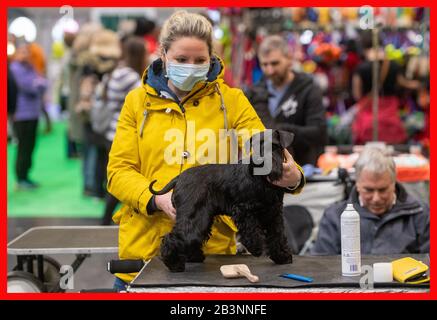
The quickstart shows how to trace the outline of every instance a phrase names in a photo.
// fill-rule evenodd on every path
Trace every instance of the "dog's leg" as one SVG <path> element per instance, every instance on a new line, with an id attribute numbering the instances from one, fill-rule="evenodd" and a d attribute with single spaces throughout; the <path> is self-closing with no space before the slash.
<path id="1" fill-rule="evenodd" d="M 233 209 L 233 219 L 236 224 L 239 231 L 240 241 L 245 247 L 252 255 L 257 257 L 262 255 L 264 248 L 264 244 L 265 240 L 264 236 L 263 231 L 256 217 L 256 213 L 253 208 L 242 208 L 241 207 Z"/>
<path id="2" fill-rule="evenodd" d="M 189 262 L 203 262 L 205 258 L 202 248 L 203 244 L 209 239 L 210 235 L 211 229 L 214 219 L 211 208 L 197 208 L 195 215 L 192 218 L 185 222 L 187 257 Z"/>
<path id="3" fill-rule="evenodd" d="M 193 246 L 188 249 L 187 258 L 187 262 L 189 262 L 200 263 L 204 261 L 205 257 L 203 253 L 202 246 L 202 244 L 194 246 Z"/>
<path id="4" fill-rule="evenodd" d="M 265 230 L 266 236 L 266 245 L 268 250 L 268 254 L 271 259 L 277 264 L 283 264 L 292 263 L 292 254 L 288 246 L 287 241 L 284 230 L 284 226 L 282 214 L 282 209 L 283 208 L 266 213 L 265 217 L 269 216 L 273 218 L 263 221 L 263 226 Z"/>
<path id="5" fill-rule="evenodd" d="M 203 243 L 208 239 L 211 227 L 213 221 L 212 210 L 189 204 L 179 206 L 176 213 L 177 221 L 171 233 L 164 237 L 161 247 L 161 255 L 164 262 L 171 272 L 180 272 L 185 271 L 185 262 L 202 262 L 205 258 L 202 249 Z"/>
<path id="6" fill-rule="evenodd" d="M 185 254 L 185 250 L 183 238 L 177 233 L 172 231 L 172 232 L 166 235 L 163 239 L 161 245 L 161 256 L 162 260 L 171 272 L 183 272 L 185 269 L 185 265 L 186 259 Z"/>

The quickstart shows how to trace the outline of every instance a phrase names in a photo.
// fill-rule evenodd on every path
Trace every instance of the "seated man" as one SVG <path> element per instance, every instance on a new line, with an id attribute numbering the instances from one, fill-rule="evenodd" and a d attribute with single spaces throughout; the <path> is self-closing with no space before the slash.
<path id="1" fill-rule="evenodd" d="M 410 196 L 402 186 L 396 182 L 396 172 L 394 160 L 381 149 L 373 147 L 366 147 L 355 164 L 356 172 L 356 184 L 348 200 L 333 204 L 326 209 L 320 223 L 317 239 L 311 250 L 311 254 L 323 254 L 330 255 L 341 254 L 341 242 L 340 217 L 345 208 L 347 203 L 352 203 L 360 215 L 361 239 L 361 254 L 381 254 L 420 253 L 429 252 L 429 233 L 430 218 L 429 207 Z"/>
<path id="2" fill-rule="evenodd" d="M 295 136 L 293 143 L 288 149 L 297 163 L 302 165 L 309 164 L 316 165 L 318 157 L 323 153 L 327 140 L 327 129 L 325 111 L 322 101 L 322 93 L 311 77 L 303 73 L 297 72 L 291 69 L 293 61 L 289 47 L 285 39 L 277 35 L 272 35 L 265 38 L 260 45 L 258 52 L 258 56 L 263 75 L 262 79 L 252 88 L 246 92 L 247 96 L 266 128 L 277 129 L 293 132 Z"/>

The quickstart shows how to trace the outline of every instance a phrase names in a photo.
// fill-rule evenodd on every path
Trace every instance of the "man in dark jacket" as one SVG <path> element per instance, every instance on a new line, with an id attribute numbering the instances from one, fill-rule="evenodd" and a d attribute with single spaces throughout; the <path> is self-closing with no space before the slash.
<path id="1" fill-rule="evenodd" d="M 322 92 L 308 75 L 291 71 L 292 61 L 287 43 L 279 36 L 269 36 L 264 39 L 259 48 L 258 53 L 259 62 L 264 75 L 262 79 L 250 90 L 245 93 L 266 127 L 273 129 L 280 129 L 293 132 L 296 136 L 289 150 L 296 162 L 302 165 L 309 164 L 315 165 L 320 154 L 324 151 L 324 147 L 327 141 L 325 110 L 322 104 Z"/>
<path id="2" fill-rule="evenodd" d="M 392 157 L 388 156 L 380 149 L 373 147 L 366 147 L 355 164 L 356 170 L 356 186 L 352 191 L 349 200 L 331 205 L 325 212 L 321 220 L 317 239 L 311 250 L 311 254 L 325 254 L 329 255 L 341 253 L 340 217 L 345 208 L 347 203 L 352 203 L 360 216 L 361 254 L 368 254 L 429 253 L 430 233 L 429 228 L 430 220 L 429 207 L 410 196 L 402 186 L 396 182 L 396 173 L 395 164 Z"/>

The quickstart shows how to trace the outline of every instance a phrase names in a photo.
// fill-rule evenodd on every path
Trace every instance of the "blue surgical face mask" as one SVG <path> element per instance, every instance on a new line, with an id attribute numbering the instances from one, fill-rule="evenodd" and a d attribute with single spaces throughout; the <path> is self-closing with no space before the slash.
<path id="1" fill-rule="evenodd" d="M 206 80 L 210 65 L 209 63 L 199 65 L 193 64 L 177 63 L 166 61 L 166 68 L 167 76 L 177 88 L 183 91 L 191 91 L 191 90 L 197 82 Z"/>

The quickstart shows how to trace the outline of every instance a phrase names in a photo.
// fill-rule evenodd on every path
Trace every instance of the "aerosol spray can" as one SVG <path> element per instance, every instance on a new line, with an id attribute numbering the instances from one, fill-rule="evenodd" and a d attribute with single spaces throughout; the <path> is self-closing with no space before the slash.
<path id="1" fill-rule="evenodd" d="M 354 208 L 352 204 L 347 204 L 345 211 L 341 215 L 341 243 L 342 265 L 342 276 L 357 276 L 361 274 L 360 227 L 360 217 L 358 213 Z"/>

